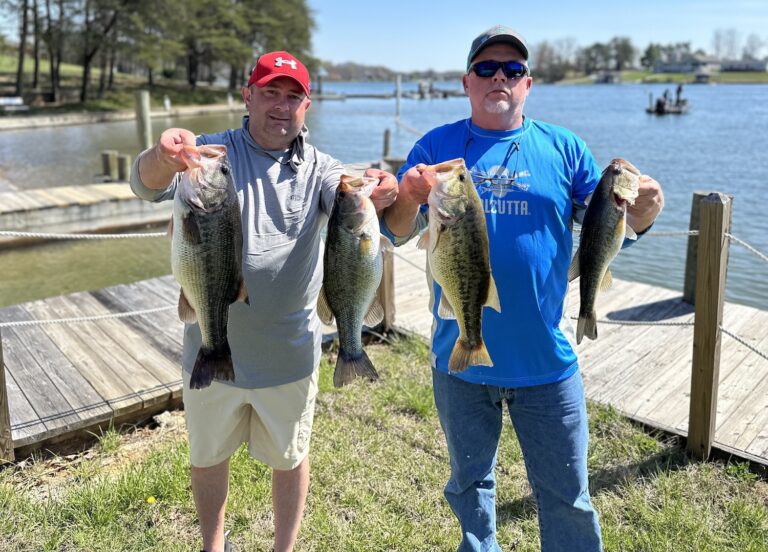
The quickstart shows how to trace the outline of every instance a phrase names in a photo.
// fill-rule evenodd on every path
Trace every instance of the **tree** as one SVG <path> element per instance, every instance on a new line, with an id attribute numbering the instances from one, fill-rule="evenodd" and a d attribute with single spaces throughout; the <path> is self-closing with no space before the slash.
<path id="1" fill-rule="evenodd" d="M 116 22 L 121 11 L 128 0 L 85 0 L 83 21 L 82 70 L 80 101 L 85 102 L 88 98 L 88 91 L 90 83 L 90 75 L 92 62 L 96 54 L 104 44 Z"/>
<path id="2" fill-rule="evenodd" d="M 714 31 L 712 42 L 714 55 L 720 59 L 736 59 L 739 51 L 740 36 L 737 30 L 732 27 L 727 29 L 718 29 Z"/>
<path id="3" fill-rule="evenodd" d="M 753 33 L 747 37 L 745 46 L 743 50 L 742 58 L 745 60 L 756 60 L 760 59 L 760 54 L 765 44 L 765 43 L 758 35 Z"/>
<path id="4" fill-rule="evenodd" d="M 615 66 L 615 70 L 620 71 L 626 68 L 633 66 L 637 55 L 637 52 L 629 38 L 623 37 L 616 37 L 611 40 L 609 45 Z"/>
<path id="5" fill-rule="evenodd" d="M 662 48 L 660 44 L 650 43 L 644 52 L 640 60 L 640 65 L 648 70 L 652 70 L 657 62 L 662 61 Z"/>
<path id="6" fill-rule="evenodd" d="M 579 65 L 585 73 L 590 74 L 594 73 L 598 71 L 607 69 L 611 66 L 612 52 L 608 45 L 600 43 L 594 43 L 594 44 L 581 50 L 578 57 L 579 61 Z"/>
<path id="7" fill-rule="evenodd" d="M 20 11 L 20 20 L 19 41 L 15 90 L 15 96 L 21 96 L 24 90 L 23 83 L 23 73 L 27 43 L 28 23 L 28 4 L 27 0 L 22 0 L 22 1 L 19 7 Z"/>

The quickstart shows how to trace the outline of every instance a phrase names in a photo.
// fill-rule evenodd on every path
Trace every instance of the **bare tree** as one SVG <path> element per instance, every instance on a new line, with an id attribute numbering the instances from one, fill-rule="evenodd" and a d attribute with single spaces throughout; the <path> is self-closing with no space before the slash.
<path id="1" fill-rule="evenodd" d="M 720 59 L 736 59 L 739 55 L 740 36 L 738 32 L 735 28 L 728 28 L 714 30 L 712 43 L 713 47 L 713 52 L 716 57 Z"/>
<path id="2" fill-rule="evenodd" d="M 745 60 L 756 60 L 760 59 L 760 55 L 765 45 L 765 43 L 758 35 L 753 33 L 748 36 L 746 40 L 746 43 L 743 49 L 742 58 Z"/>

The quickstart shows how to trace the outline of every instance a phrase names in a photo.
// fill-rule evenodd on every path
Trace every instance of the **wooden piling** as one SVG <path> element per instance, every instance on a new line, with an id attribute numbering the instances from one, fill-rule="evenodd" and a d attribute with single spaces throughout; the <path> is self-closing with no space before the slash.
<path id="1" fill-rule="evenodd" d="M 152 145 L 152 131 L 150 117 L 150 99 L 148 90 L 138 90 L 135 96 L 136 112 L 136 116 L 139 144 L 142 151 L 148 148 Z"/>
<path id="2" fill-rule="evenodd" d="M 690 406 L 687 450 L 692 457 L 699 460 L 705 460 L 709 457 L 715 434 L 721 341 L 721 328 L 729 249 L 729 240 L 725 234 L 730 231 L 732 202 L 726 194 L 712 193 L 700 200 L 699 235 L 697 254 L 697 269 Z"/>
<path id="3" fill-rule="evenodd" d="M 120 154 L 117 158 L 117 177 L 118 181 L 123 182 L 128 182 L 130 179 L 130 175 L 132 159 L 130 155 L 126 154 Z"/>
<path id="4" fill-rule="evenodd" d="M 101 152 L 102 166 L 102 170 L 104 178 L 113 182 L 118 180 L 118 152 L 115 150 L 104 150 Z"/>
<path id="5" fill-rule="evenodd" d="M 2 351 L 2 335 L 0 335 L 0 464 L 7 462 L 11 462 L 15 459 L 11 429 L 7 390 L 5 382 L 5 368 Z"/>
<path id="6" fill-rule="evenodd" d="M 695 235 L 688 236 L 685 270 L 683 295 L 682 300 L 692 305 L 695 303 L 697 264 L 698 240 L 699 236 Z M 699 231 L 699 224 L 700 208 L 701 202 L 711 194 L 711 192 L 706 192 L 698 191 L 693 193 L 690 215 L 689 228 L 690 231 Z M 732 206 L 733 200 L 733 195 L 725 194 L 730 200 Z M 730 219 L 728 223 L 730 227 Z"/>
<path id="7" fill-rule="evenodd" d="M 390 153 L 390 148 L 391 132 L 389 128 L 384 130 L 383 145 L 383 152 L 382 159 L 389 157 Z"/>

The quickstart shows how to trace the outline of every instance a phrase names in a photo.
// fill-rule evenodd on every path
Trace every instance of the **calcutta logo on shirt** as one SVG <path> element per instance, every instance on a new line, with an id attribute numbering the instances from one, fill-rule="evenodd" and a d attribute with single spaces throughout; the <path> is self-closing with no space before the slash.
<path id="1" fill-rule="evenodd" d="M 524 169 L 516 173 L 513 179 L 508 168 L 500 166 L 495 166 L 487 173 L 495 176 L 475 183 L 486 214 L 491 214 L 521 216 L 526 216 L 530 214 L 528 201 L 521 198 L 520 193 L 524 193 L 524 189 L 528 188 L 527 179 L 532 175 L 529 171 Z M 483 172 L 473 168 L 472 174 L 483 174 Z"/>

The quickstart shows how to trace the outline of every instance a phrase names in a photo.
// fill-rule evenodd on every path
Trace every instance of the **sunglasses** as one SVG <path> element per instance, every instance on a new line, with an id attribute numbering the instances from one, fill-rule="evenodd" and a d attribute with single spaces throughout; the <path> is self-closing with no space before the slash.
<path id="1" fill-rule="evenodd" d="M 516 61 L 507 61 L 503 62 L 492 60 L 486 60 L 475 63 L 471 66 L 470 71 L 474 71 L 479 77 L 485 78 L 489 78 L 495 75 L 499 68 L 502 68 L 504 74 L 507 78 L 514 79 L 523 77 L 528 74 L 528 67 L 525 65 Z"/>

